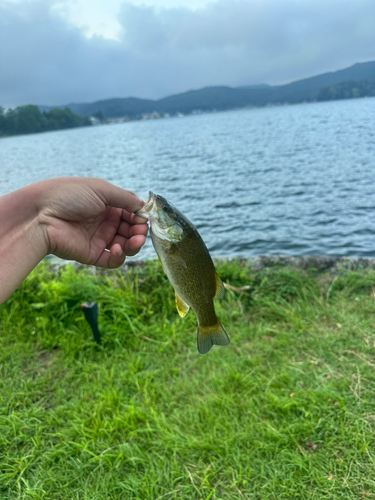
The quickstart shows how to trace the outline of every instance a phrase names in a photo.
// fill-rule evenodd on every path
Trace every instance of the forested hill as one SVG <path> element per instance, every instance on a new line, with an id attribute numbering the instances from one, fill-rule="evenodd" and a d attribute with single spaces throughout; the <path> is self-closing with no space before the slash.
<path id="1" fill-rule="evenodd" d="M 258 85 L 233 88 L 225 86 L 209 87 L 174 95 L 158 100 L 152 100 L 133 98 L 117 98 L 99 101 L 92 103 L 75 103 L 67 105 L 71 110 L 84 116 L 91 116 L 99 112 L 106 118 L 117 118 L 125 116 L 135 118 L 144 114 L 156 112 L 164 114 L 191 113 L 198 110 L 203 111 L 223 110 L 253 106 L 263 106 L 268 104 L 287 103 L 294 103 L 317 100 L 321 90 L 326 87 L 331 87 L 341 83 L 350 81 L 361 82 L 366 81 L 375 83 L 375 62 L 357 63 L 348 68 L 339 71 L 327 73 L 280 86 Z"/>
<path id="2" fill-rule="evenodd" d="M 350 81 L 342 82 L 336 85 L 332 86 L 324 87 L 319 93 L 317 99 L 319 101 L 347 99 L 365 97 L 375 97 L 375 81 L 367 81 Z"/>
<path id="3" fill-rule="evenodd" d="M 0 106 L 0 137 L 15 135 L 35 133 L 48 131 L 65 129 L 91 125 L 91 121 L 86 117 L 79 116 L 67 108 L 61 109 L 52 109 L 48 111 L 41 111 L 36 105 L 28 105 L 6 110 Z"/>

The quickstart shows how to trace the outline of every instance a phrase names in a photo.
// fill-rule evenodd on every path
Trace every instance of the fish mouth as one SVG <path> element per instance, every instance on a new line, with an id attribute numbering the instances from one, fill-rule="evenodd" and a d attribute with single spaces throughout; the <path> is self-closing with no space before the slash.
<path id="1" fill-rule="evenodd" d="M 148 219 L 149 219 L 149 215 L 154 205 L 154 202 L 156 198 L 155 194 L 151 191 L 149 191 L 149 195 L 147 200 L 146 201 L 144 206 L 139 210 L 135 212 L 134 211 L 135 215 Z"/>

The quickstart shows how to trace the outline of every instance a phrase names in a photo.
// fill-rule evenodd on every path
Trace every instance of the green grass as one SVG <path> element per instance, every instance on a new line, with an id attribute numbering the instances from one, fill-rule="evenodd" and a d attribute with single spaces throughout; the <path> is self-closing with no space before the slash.
<path id="1" fill-rule="evenodd" d="M 375 283 L 375 271 L 343 272 L 336 277 L 275 267 L 255 274 L 249 267 L 236 261 L 217 265 L 220 276 L 232 286 L 251 285 L 249 296 L 227 290 L 224 300 L 216 302 L 218 314 L 232 341 L 228 348 L 214 348 L 203 357 L 196 350 L 196 318 L 192 312 L 180 320 L 175 309 L 173 291 L 156 261 L 143 267 L 133 268 L 125 277 L 116 272 L 93 275 L 67 266 L 57 275 L 41 264 L 0 309 L 0 496 L 2 500 L 30 499 L 69 500 L 140 499 L 232 500 L 251 499 L 375 499 L 375 301 L 371 294 Z M 101 304 L 100 325 L 103 343 L 97 347 L 79 306 L 83 300 L 96 300 Z"/>

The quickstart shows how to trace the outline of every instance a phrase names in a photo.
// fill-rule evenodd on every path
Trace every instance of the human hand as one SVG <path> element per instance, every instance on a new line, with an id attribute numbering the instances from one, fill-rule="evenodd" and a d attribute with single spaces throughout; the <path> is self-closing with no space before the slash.
<path id="1" fill-rule="evenodd" d="M 33 185 L 38 192 L 35 197 L 38 205 L 39 221 L 43 228 L 48 247 L 48 252 L 65 259 L 107 268 L 116 268 L 123 264 L 126 257 L 136 255 L 144 244 L 148 228 L 146 220 L 132 213 L 141 208 L 145 203 L 133 193 L 120 188 L 104 180 L 95 178 L 56 178 L 37 183 Z"/>

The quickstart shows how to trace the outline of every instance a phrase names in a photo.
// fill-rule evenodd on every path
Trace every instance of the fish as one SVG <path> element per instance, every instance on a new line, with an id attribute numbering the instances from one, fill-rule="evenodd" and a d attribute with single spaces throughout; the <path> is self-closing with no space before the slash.
<path id="1" fill-rule="evenodd" d="M 200 354 L 206 354 L 213 345 L 226 346 L 231 342 L 216 315 L 213 302 L 214 298 L 222 299 L 225 291 L 224 285 L 217 273 L 206 245 L 195 227 L 185 215 L 163 197 L 150 191 L 144 207 L 135 213 L 139 216 L 146 218 L 150 223 L 150 235 L 155 250 L 161 262 L 164 271 L 174 289 L 177 311 L 183 319 L 191 308 L 198 318 L 197 347 Z"/>

